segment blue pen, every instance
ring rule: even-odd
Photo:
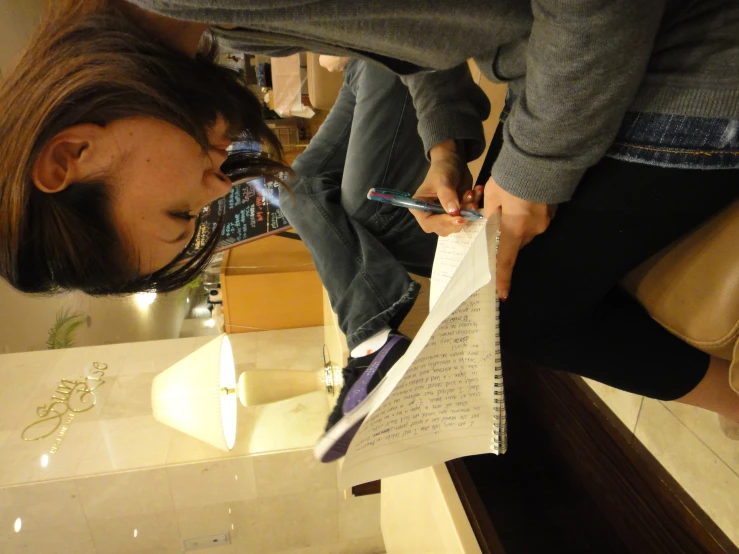
[[[373,200],[390,204],[394,206],[414,209],[437,214],[448,214],[441,205],[428,202],[413,198],[407,192],[381,188],[371,188],[368,193],[367,198]],[[460,209],[460,216],[464,219],[473,221],[483,219],[485,217],[473,210]]]

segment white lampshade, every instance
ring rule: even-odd
[[[152,389],[152,405],[155,419],[184,433],[225,451],[232,449],[236,439],[237,403],[235,367],[231,345],[227,335],[222,334],[154,378]]]

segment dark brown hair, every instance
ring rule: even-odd
[[[215,49],[194,59],[173,50],[125,19],[103,0],[56,0],[18,65],[0,82],[0,275],[21,292],[46,293],[75,289],[94,295],[127,294],[147,290],[167,292],[184,286],[202,271],[218,242],[218,233],[213,234],[207,244],[191,258],[180,255],[167,266],[151,274],[141,275],[131,253],[112,222],[110,194],[105,175],[94,182],[75,183],[52,195],[38,190],[30,178],[35,158],[47,142],[63,130],[76,124],[90,123],[104,126],[115,120],[136,116],[152,117],[171,123],[191,135],[206,150],[210,147],[206,133],[220,113],[229,123],[232,136],[242,135],[267,146],[272,152],[281,153],[280,144],[262,119],[260,103],[240,81],[237,74],[213,63]],[[286,168],[275,157],[254,157],[251,166],[240,169],[240,173],[276,177]]]

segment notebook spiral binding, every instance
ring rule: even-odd
[[[500,337],[500,304],[496,290],[495,315],[495,333],[496,339],[494,344],[495,348],[494,353],[494,390],[494,397],[493,434],[491,447],[491,451],[495,454],[504,454],[507,450],[508,437],[507,436],[507,417],[505,405],[505,397],[503,379]],[[500,239],[500,231],[496,235],[496,258]]]

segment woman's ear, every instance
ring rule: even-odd
[[[36,187],[44,193],[55,193],[63,191],[71,184],[89,177],[94,171],[93,165],[102,136],[102,128],[92,124],[81,124],[66,129],[58,134],[44,146],[34,163],[32,170],[32,179]]]

